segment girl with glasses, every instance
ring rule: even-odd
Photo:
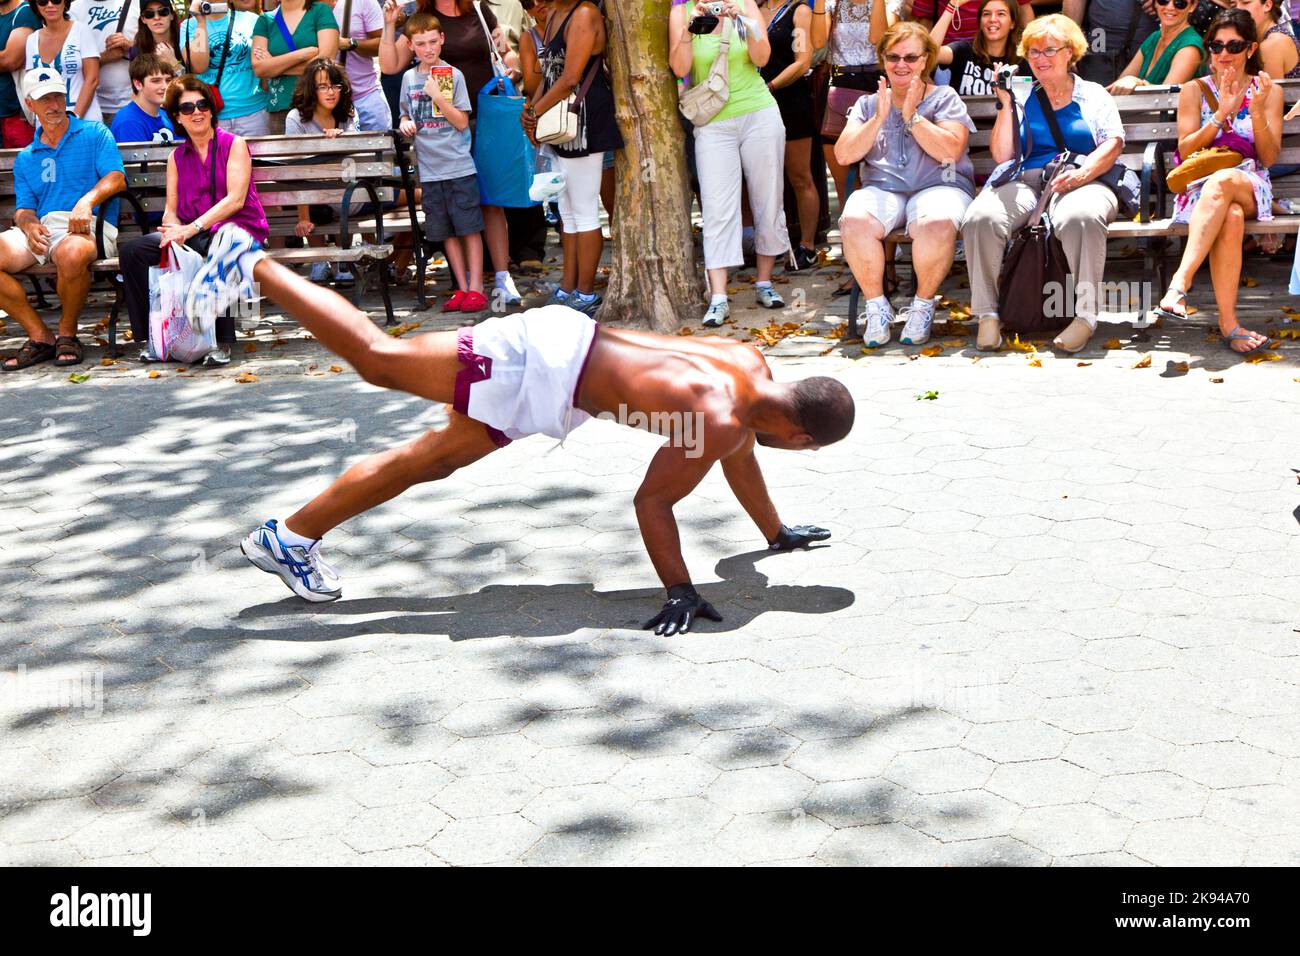
[[[1138,51],[1119,77],[1107,89],[1114,95],[1126,95],[1143,86],[1180,85],[1203,72],[1204,49],[1200,35],[1187,21],[1196,4],[1196,0],[1154,0],[1161,28],[1143,41]]]
[[[1207,147],[1227,147],[1243,156],[1238,166],[1221,170],[1196,182],[1176,197],[1174,221],[1190,224],[1183,255],[1156,312],[1171,319],[1187,318],[1187,296],[1198,268],[1208,257],[1222,340],[1232,351],[1248,354],[1268,346],[1268,336],[1242,328],[1236,318],[1245,220],[1272,220],[1272,189],[1267,168],[1277,160],[1281,147],[1283,92],[1262,70],[1254,22],[1246,11],[1238,9],[1219,14],[1206,32],[1206,47],[1209,52],[1209,76],[1182,87],[1178,110],[1178,156],[1185,158]]]
[[[67,97],[69,109],[82,119],[100,121],[104,117],[95,96],[99,83],[100,64],[97,41],[91,28],[82,22],[71,19],[70,12],[72,0],[26,0],[42,25],[27,37],[25,69],[47,66],[64,76],[68,92]]]
[[[161,58],[179,62],[180,36],[179,22],[170,3],[163,0],[144,0],[139,15],[135,42],[128,52],[130,60],[143,53],[153,54]]]
[[[1046,187],[1056,194],[1049,207],[1049,217],[1063,246],[1075,284],[1075,320],[1055,338],[1053,345],[1069,353],[1085,348],[1097,326],[1097,298],[1105,264],[1107,225],[1118,215],[1119,198],[1105,183],[1096,181],[1114,166],[1124,146],[1124,129],[1114,100],[1103,86],[1077,77],[1072,70],[1089,47],[1077,23],[1058,13],[1034,20],[1024,30],[1019,51],[1031,64],[1036,89],[1020,109],[1012,110],[1011,93],[998,88],[999,109],[990,141],[990,151],[999,165],[967,211],[963,232],[972,296],[972,311],[978,318],[977,348],[995,351],[1002,345],[998,282],[1007,242],[1029,219]],[[1045,188],[1045,168],[1063,149],[1082,155],[1081,166],[1057,174]],[[1051,109],[1064,141],[1059,145],[1044,110]],[[1018,155],[1012,115],[1018,115],[1021,150]]]
[[[351,84],[343,69],[333,61],[320,58],[309,63],[298,83],[285,123],[285,135],[323,135],[332,139],[346,132],[358,132],[360,128],[357,113],[353,104]],[[295,235],[310,245],[323,245],[323,240],[313,234],[316,226],[334,223],[338,213],[333,206],[299,204]],[[319,283],[327,281],[330,274],[329,263],[319,262],[311,264],[310,280]],[[363,205],[353,202],[352,208],[359,211]]]
[[[1274,78],[1294,79],[1300,77],[1300,41],[1292,32],[1282,0],[1236,0],[1236,9],[1244,11],[1252,18],[1259,41],[1259,53],[1263,72]]]

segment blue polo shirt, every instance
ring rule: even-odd
[[[109,172],[115,170],[124,173],[124,165],[115,141],[108,128],[99,122],[82,120],[70,114],[69,128],[55,148],[42,142],[42,129],[38,125],[32,143],[19,152],[13,161],[16,209],[33,209],[39,219],[51,211],[69,211]],[[116,197],[108,201],[105,221],[117,226],[120,200]],[[98,205],[92,212],[98,213]]]

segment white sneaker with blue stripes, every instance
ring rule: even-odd
[[[300,597],[311,602],[326,602],[338,599],[342,594],[339,576],[325,561],[320,553],[320,540],[306,548],[284,544],[278,533],[277,521],[270,518],[241,541],[241,550],[253,565],[266,572],[278,575],[291,590]]]

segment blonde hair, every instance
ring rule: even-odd
[[[921,43],[926,57],[926,75],[930,74],[936,66],[939,49],[938,45],[924,27],[916,21],[899,21],[888,29],[877,45],[878,56],[883,62],[885,55],[895,46],[906,39],[916,39]]]
[[[1053,37],[1060,38],[1071,51],[1071,65],[1077,63],[1089,50],[1088,44],[1079,25],[1073,20],[1061,14],[1051,14],[1033,20],[1023,29],[1017,51],[1018,57],[1025,58],[1029,44]]]

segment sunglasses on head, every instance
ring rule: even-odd
[[[152,7],[141,12],[141,19],[148,20],[163,18],[167,18],[171,16],[172,12],[169,8],[163,7]]]
[[[1166,6],[1172,4],[1178,10],[1183,10],[1188,8],[1190,4],[1190,0],[1155,0],[1155,4],[1158,6]]]
[[[206,113],[211,111],[211,106],[210,101],[206,98],[201,98],[195,101],[180,103],[177,108],[179,113],[185,115],[192,115],[196,110]]]
[[[1245,52],[1249,45],[1245,40],[1238,39],[1227,41],[1212,41],[1206,44],[1206,48],[1213,54],[1222,54],[1225,50],[1230,54],[1237,55]]]

